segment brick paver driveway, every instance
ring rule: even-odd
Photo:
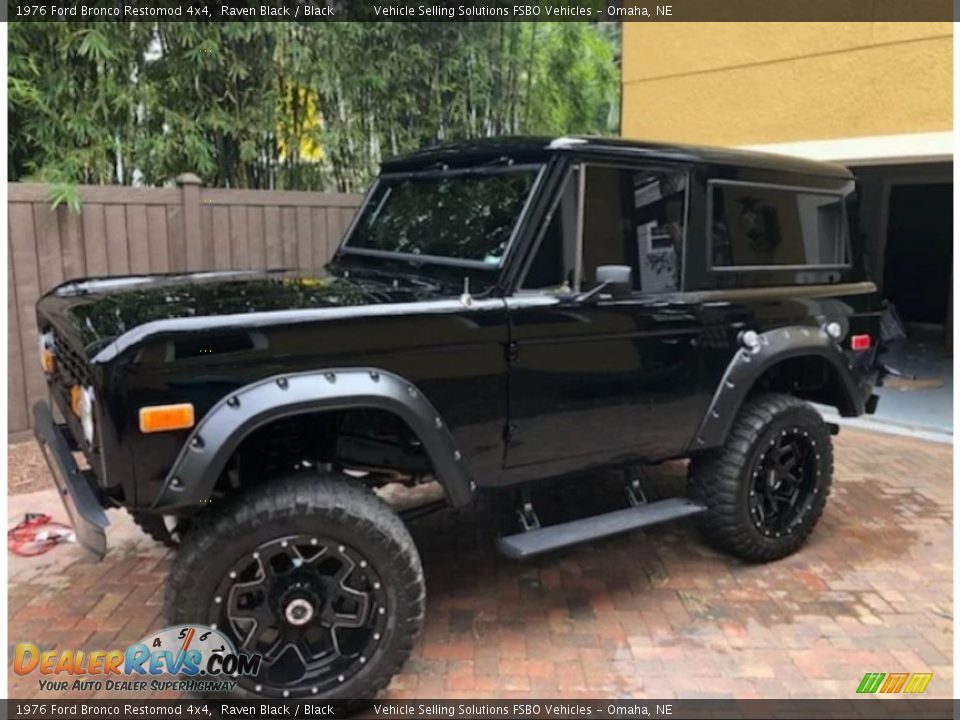
[[[392,697],[846,697],[852,696],[864,672],[934,672],[927,696],[950,697],[952,686],[952,446],[845,429],[837,439],[837,472],[833,495],[813,541],[795,557],[770,565],[748,565],[711,551],[700,541],[693,521],[681,521],[566,550],[521,565],[498,556],[492,544],[493,511],[446,512],[419,520],[412,527],[423,557],[428,587],[428,611],[424,632],[412,658],[388,690]],[[124,513],[111,511],[110,551],[104,563],[91,562],[78,547],[66,546],[33,560],[10,557],[9,642],[32,641],[46,648],[120,649],[163,624],[160,612],[168,554],[138,533]],[[25,510],[52,510],[55,518],[65,517],[52,492],[12,495],[9,516],[17,520]],[[36,675],[20,679],[10,673],[10,697],[40,696]],[[661,471],[660,486],[679,485],[679,467]]]

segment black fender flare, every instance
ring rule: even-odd
[[[463,506],[471,500],[476,486],[470,477],[454,438],[434,406],[416,386],[399,376],[377,368],[334,368],[298,373],[282,374],[256,381],[231,392],[210,409],[194,428],[167,475],[162,488],[152,506],[155,511],[162,512],[201,506],[209,501],[216,482],[233,453],[252,431],[276,419],[320,411],[353,408],[375,408],[391,412],[403,419],[417,435],[434,466],[438,481],[443,485],[449,502],[455,506]]]
[[[869,385],[861,385],[853,373],[840,345],[821,327],[793,326],[771,330],[758,335],[758,344],[753,348],[741,347],[731,360],[691,443],[690,451],[719,447],[725,441],[738,411],[755,383],[769,368],[786,359],[807,356],[822,357],[836,372],[844,398],[844,405],[838,409],[844,417],[863,414],[871,389]]]

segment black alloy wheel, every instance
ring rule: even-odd
[[[750,490],[750,512],[757,529],[768,537],[780,537],[793,532],[795,528],[802,526],[804,518],[812,510],[814,501],[819,491],[820,472],[817,461],[816,440],[811,439],[809,431],[798,427],[779,431],[770,441],[768,447],[763,450],[754,466]]]
[[[229,636],[240,653],[259,654],[262,658],[258,675],[232,677],[238,684],[237,695],[271,698],[370,699],[383,690],[408,657],[423,619],[426,590],[419,556],[407,529],[394,511],[368,489],[352,479],[330,473],[299,475],[256,488],[209,517],[200,516],[182,540],[167,584],[167,619],[173,624],[196,622],[211,626]]]
[[[822,515],[832,482],[833,456],[830,430],[818,412],[807,403],[790,395],[768,394],[748,399],[737,416],[723,446],[693,457],[690,475],[691,495],[708,507],[701,522],[705,536],[720,548],[751,562],[771,561],[792,554],[806,542]]]

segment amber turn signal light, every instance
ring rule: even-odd
[[[139,420],[140,430],[144,433],[150,433],[177,430],[191,428],[195,423],[195,416],[193,404],[188,403],[144,407],[139,410]]]
[[[56,365],[55,356],[53,352],[44,348],[41,352],[41,365],[45,374],[53,374]]]
[[[82,390],[81,385],[73,385],[70,389],[70,405],[74,414],[79,417],[81,414]]]

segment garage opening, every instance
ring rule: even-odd
[[[889,213],[884,261],[883,287],[885,296],[895,304],[902,320],[907,323],[934,326],[929,330],[943,332],[947,321],[952,269],[952,186],[944,183],[934,184],[895,184],[889,190]]]
[[[867,265],[883,296],[894,304],[907,330],[907,340],[884,354],[883,362],[902,373],[903,377],[890,377],[879,391],[880,401],[875,419],[915,429],[953,434],[953,311],[953,164],[927,163],[853,166],[859,185],[860,207],[860,227],[865,237]]]
[[[868,266],[884,297],[893,303],[907,330],[907,341],[884,355],[885,363],[903,373],[902,377],[890,378],[882,390],[877,419],[917,428],[952,433],[952,347],[953,187],[951,162],[851,167],[859,179],[861,228],[865,236]]]

